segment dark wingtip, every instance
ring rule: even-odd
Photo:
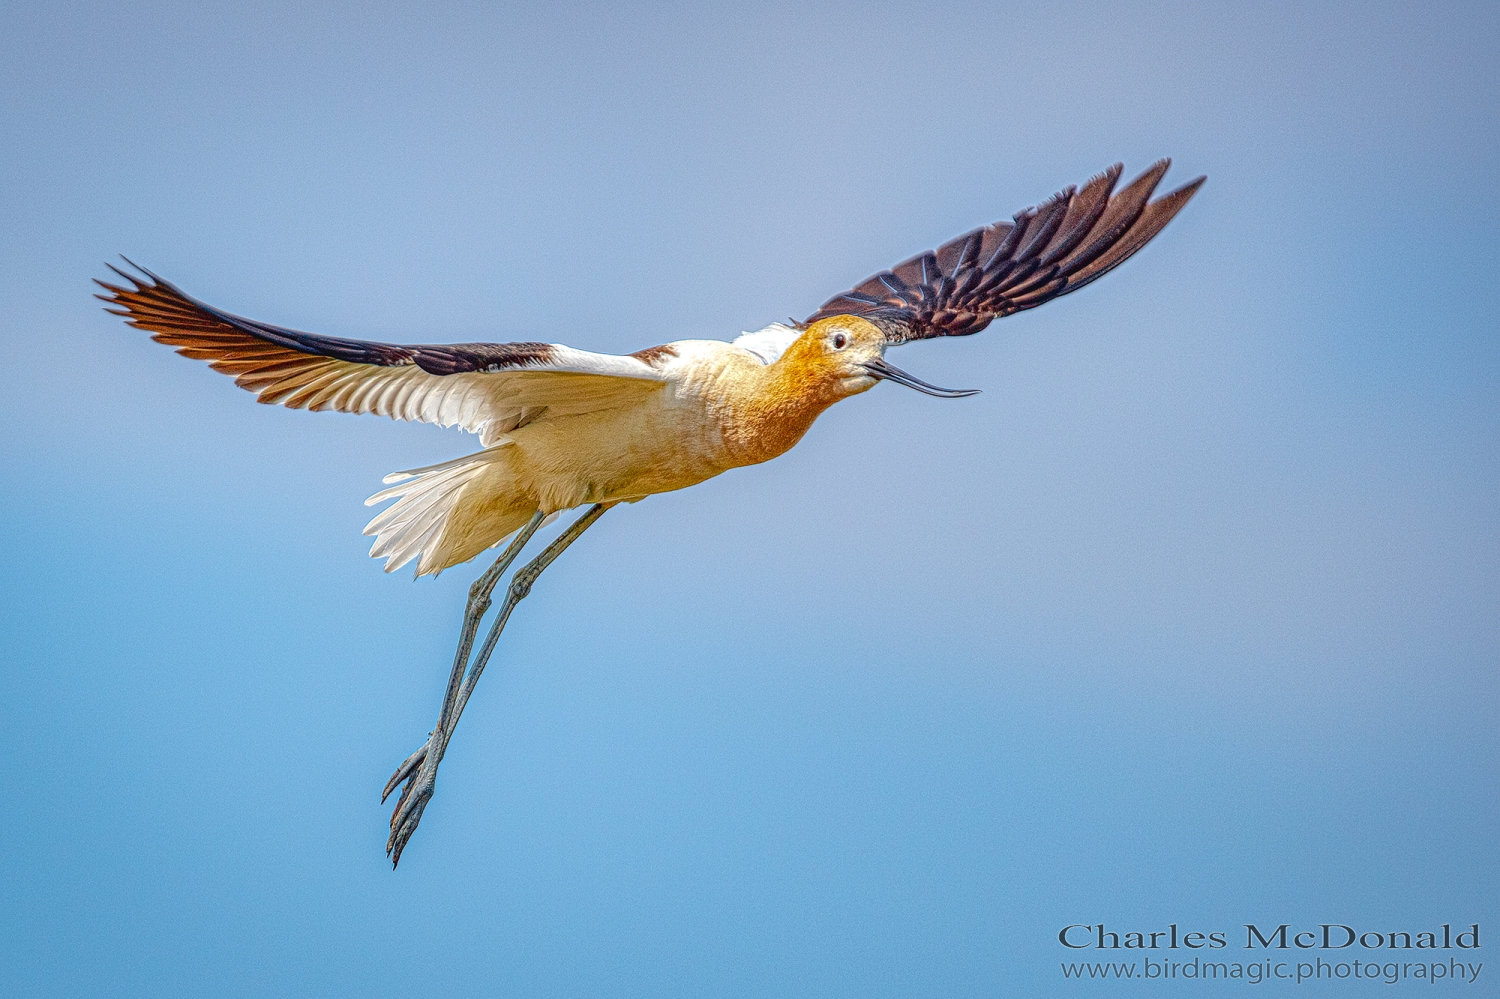
[[[137,292],[145,291],[149,287],[137,276],[121,269],[113,264],[106,262],[105,266],[109,268],[113,273],[132,284]],[[126,263],[133,267],[136,267],[122,256],[121,260],[126,260]]]
[[[1086,190],[1090,185],[1107,180],[1112,188],[1122,174],[1124,167],[1123,162],[1117,162],[1092,176],[1080,188]]]
[[[1206,180],[1206,175],[1202,175],[1159,197],[1148,206],[1158,212],[1165,212],[1164,216],[1153,226],[1152,236],[1166,225],[1192,198]]]
[[[1196,192],[1206,181],[1208,175],[1204,174],[1182,185],[1169,193],[1168,197],[1180,194],[1184,194],[1184,201],[1193,196]]]
[[[1145,181],[1149,186],[1149,190],[1153,191],[1170,168],[1172,161],[1171,157],[1162,157],[1145,170],[1133,181],[1132,185]]]
[[[156,282],[161,283],[162,279],[147,268],[134,262],[121,253],[120,257],[127,265],[144,274]]]

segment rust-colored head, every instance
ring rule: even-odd
[[[885,345],[885,337],[881,330],[868,320],[856,316],[841,315],[814,321],[777,361],[778,374],[796,394],[828,404],[868,390],[880,379],[868,366],[881,359]]]
[[[864,317],[838,315],[816,321],[790,346],[777,363],[779,379],[786,393],[824,406],[869,389],[878,381],[891,380],[935,397],[956,398],[977,394],[977,390],[951,390],[932,385],[886,362],[883,357],[888,341],[883,330]]]

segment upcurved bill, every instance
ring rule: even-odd
[[[892,365],[882,357],[863,363],[863,367],[873,376],[882,380],[889,380],[932,396],[942,398],[962,398],[979,394],[979,389],[946,389],[928,383]]]

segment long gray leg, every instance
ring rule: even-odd
[[[502,605],[484,643],[471,666],[467,661],[480,618],[489,606],[489,595],[500,575],[509,566],[541,521],[539,513],[472,590],[459,651],[439,720],[426,745],[406,760],[387,784],[385,796],[405,779],[406,784],[393,813],[387,851],[395,867],[434,792],[436,771],[469,698],[494,649],[500,635],[517,604],[527,596],[539,575],[614,503],[599,503],[592,507],[513,577]],[[486,584],[482,593],[482,607],[475,615],[475,596],[482,584]]]
[[[392,791],[416,771],[438,740],[438,734],[444,730],[467,668],[479,624],[491,605],[491,594],[500,577],[511,565],[539,528],[545,517],[544,513],[538,510],[492,565],[471,587],[461,630],[460,638],[439,718],[426,743],[405,760],[389,780],[382,793],[383,803]],[[413,788],[409,781],[398,803],[404,804]]]

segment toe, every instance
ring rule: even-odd
[[[384,802],[396,787],[417,771],[426,758],[428,751],[428,745],[424,745],[406,759],[398,768],[389,780],[383,789],[381,801]]]

